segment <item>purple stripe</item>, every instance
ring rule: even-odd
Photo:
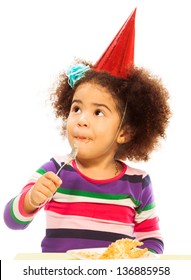
[[[140,240],[145,244],[139,247],[142,248],[147,248],[155,251],[156,253],[161,254],[163,253],[164,249],[164,245],[162,241],[162,240],[154,238],[150,238],[149,240],[149,238],[144,240]]]
[[[94,248],[107,247],[113,242],[111,241],[107,241],[83,239],[63,238],[49,238],[45,237],[42,242],[41,244],[42,250],[42,252],[65,252],[68,250],[79,249]],[[156,253],[161,254],[163,253],[164,247],[163,242],[160,240],[154,239],[150,238],[152,239],[143,240],[144,244],[143,246],[140,246],[140,248],[147,248],[155,251]]]
[[[57,169],[58,169],[55,165],[55,164],[51,159],[50,161],[42,165],[41,168],[45,169],[47,171],[51,171],[55,173],[57,173]]]
[[[67,250],[78,249],[94,248],[107,247],[111,244],[111,241],[105,241],[82,239],[62,238],[47,238],[45,237],[42,242],[42,244],[41,242],[42,252],[66,252]]]
[[[78,249],[100,247],[107,247],[111,242],[115,242],[117,239],[126,238],[131,238],[133,237],[122,234],[119,234],[111,232],[106,232],[89,230],[71,229],[47,229],[46,232],[46,236],[42,242],[42,251],[45,252],[66,252],[67,250],[74,249]]]
[[[102,184],[98,184],[92,183],[86,180],[82,177],[76,172],[68,172],[64,170],[61,174],[61,178],[63,182],[63,183],[61,187],[70,189],[81,190],[89,192],[91,189],[91,192],[107,194],[129,194],[133,196],[136,200],[140,200],[140,194],[142,190],[142,184],[140,183],[131,183],[127,181],[117,180],[115,181]]]
[[[144,208],[145,206],[154,202],[154,198],[152,188],[152,186],[151,185],[147,186],[147,187],[143,189],[142,193],[141,202],[141,206],[140,204],[139,208]]]
[[[148,192],[149,196],[151,199],[149,203],[153,202],[153,198],[151,198],[150,191],[151,183],[146,186],[144,185],[143,187],[144,181],[144,179],[139,182],[131,182],[127,180],[128,176],[124,175],[126,179],[124,180],[118,180],[111,182],[100,184],[92,183],[88,181],[79,174],[77,173],[73,167],[71,167],[70,170],[65,170],[64,168],[60,174],[60,178],[61,178],[63,182],[61,186],[61,188],[66,188],[70,189],[81,190],[89,192],[90,189],[92,191],[90,192],[109,194],[128,194],[130,195],[137,200],[141,201],[141,194],[143,189],[145,190],[144,191]],[[56,167],[54,162],[51,160],[52,161],[48,162],[41,167],[45,169],[45,170],[50,171],[56,172],[58,168],[59,167]],[[147,178],[148,176],[147,183],[151,182],[150,181],[150,179],[148,175]],[[140,175],[136,176],[141,178],[141,176]]]
[[[22,224],[15,221],[12,217],[10,209],[11,208],[11,204],[13,200],[13,199],[9,201],[5,207],[4,212],[4,221],[7,226],[11,229],[17,230],[24,229],[29,225],[27,224]]]
[[[130,237],[128,236],[123,234],[111,232],[100,231],[84,229],[79,229],[61,228],[57,228],[55,229],[46,229],[46,236],[52,238],[76,238],[99,240],[115,241],[115,240],[127,237]]]

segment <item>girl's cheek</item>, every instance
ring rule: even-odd
[[[70,115],[67,120],[67,126],[71,126],[75,124],[75,118],[71,115]]]

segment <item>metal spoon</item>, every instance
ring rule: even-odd
[[[75,142],[71,151],[69,155],[68,156],[68,161],[66,162],[62,165],[61,166],[57,172],[56,175],[59,175],[61,170],[62,170],[64,166],[70,164],[72,160],[74,160],[76,158],[78,151],[78,142]]]

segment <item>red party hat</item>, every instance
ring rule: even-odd
[[[134,62],[134,51],[135,29],[135,21],[136,9],[135,9],[126,21],[117,34],[113,40],[103,54],[93,67],[95,69],[99,71],[106,71],[115,76],[125,78],[127,74],[127,68],[129,64],[133,64]]]

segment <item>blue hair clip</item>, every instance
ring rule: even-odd
[[[90,69],[90,66],[83,64],[78,64],[70,66],[66,72],[67,73],[65,73],[68,78],[68,82],[71,87],[73,88],[73,87],[76,82],[77,81],[83,77],[84,77],[85,72]]]

